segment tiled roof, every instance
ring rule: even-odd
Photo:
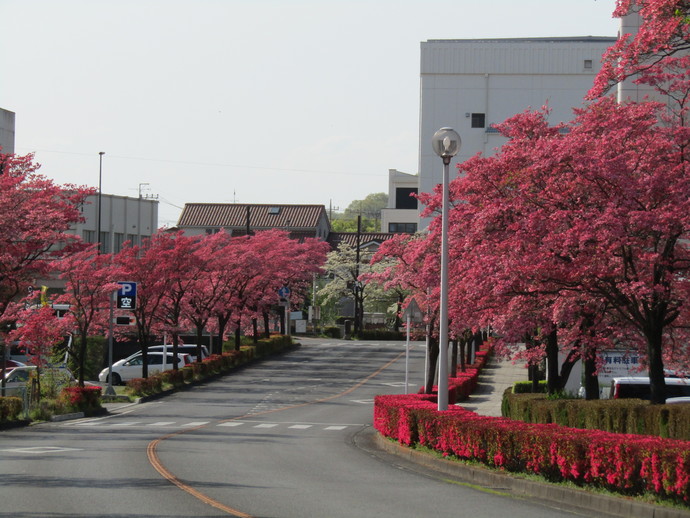
[[[340,244],[344,242],[353,247],[356,247],[357,241],[357,232],[331,232],[329,235],[328,242],[334,250]],[[373,242],[381,243],[391,238],[396,234],[390,233],[376,233],[362,232],[360,236],[360,246]]]
[[[247,224],[247,208],[249,208],[249,224],[252,229],[263,228],[278,228],[305,229],[318,227],[320,219],[326,215],[325,205],[292,205],[258,204],[197,203],[186,203],[178,221],[177,226],[182,228],[186,227],[245,228]]]

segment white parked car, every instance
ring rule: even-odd
[[[188,354],[191,358],[193,363],[197,361],[197,345],[187,344],[182,345],[178,345],[178,354],[183,353]],[[166,345],[158,345],[150,346],[148,349],[149,352],[164,352],[171,353],[173,350],[173,344],[168,344]],[[203,344],[201,350],[202,351],[201,358],[202,360],[210,356],[207,347]]]
[[[38,367],[29,365],[15,367],[5,373],[5,396],[11,396],[22,397],[25,391],[30,390],[30,382],[32,375]],[[41,383],[44,388],[49,384],[59,390],[66,386],[76,385],[77,382],[71,371],[66,366],[48,366],[40,368],[41,378]]]
[[[143,357],[141,351],[127,358],[115,362],[112,367],[112,381],[114,385],[118,385],[129,380],[142,377],[143,373]],[[148,352],[147,355],[149,375],[172,369],[175,361],[179,369],[192,363],[190,356],[188,354],[178,353],[178,358],[175,360],[172,353],[154,352]],[[100,372],[98,379],[103,383],[108,383],[108,373],[109,369],[107,367]]]

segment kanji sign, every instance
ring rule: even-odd
[[[117,292],[117,301],[116,305],[117,309],[121,309],[132,310],[136,308],[136,300],[137,282],[117,282],[120,286]]]

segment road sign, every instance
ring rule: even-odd
[[[279,289],[278,292],[279,297],[283,298],[287,298],[290,294],[290,289],[287,287],[283,287]]]
[[[137,282],[129,282],[121,281],[117,283],[120,286],[117,292],[117,300],[116,307],[117,309],[134,310],[136,307],[136,302]]]
[[[415,299],[413,298],[408,305],[405,310],[403,316],[411,321],[415,323],[422,323],[424,320],[424,316]]]

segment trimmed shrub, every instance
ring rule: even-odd
[[[63,388],[59,396],[59,403],[69,412],[83,412],[88,415],[92,414],[101,409],[100,399],[102,390],[101,387],[86,386],[82,387],[77,386],[75,387],[67,387]]]
[[[18,420],[23,408],[22,398],[7,396],[9,397],[0,397],[0,422],[5,421]]]
[[[327,337],[338,339],[342,338],[341,330],[340,327],[336,326],[328,326],[330,327],[325,327],[323,331],[323,334]]]

